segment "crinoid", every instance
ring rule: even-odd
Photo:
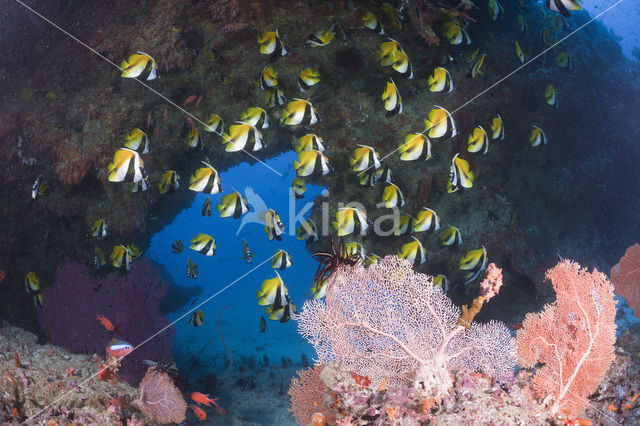
[[[313,285],[315,286],[320,284],[327,278],[341,265],[347,265],[352,266],[357,264],[363,260],[357,252],[353,253],[348,253],[345,249],[344,241],[342,238],[337,249],[334,245],[334,241],[333,236],[331,236],[330,243],[330,247],[329,251],[322,251],[313,253],[312,257],[320,263],[314,276]]]

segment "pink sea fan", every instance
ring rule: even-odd
[[[635,244],[626,250],[625,254],[616,265],[612,268],[610,273],[611,281],[615,287],[615,292],[623,296],[631,308],[634,310],[635,316],[640,318],[640,244]]]
[[[297,372],[299,377],[292,378],[288,393],[290,397],[290,410],[301,425],[305,425],[309,424],[314,414],[319,412],[324,417],[326,421],[333,423],[335,420],[335,415],[325,407],[324,400],[325,384],[319,376],[325,365],[317,365],[311,368]]]
[[[156,370],[153,366],[148,369],[140,385],[138,404],[141,411],[151,419],[151,421],[161,423],[180,423],[185,420],[187,405],[180,391],[174,384],[172,380],[167,373]]]
[[[469,330],[456,324],[461,312],[440,289],[432,285],[431,277],[413,271],[409,263],[394,256],[388,256],[379,262],[366,268],[360,265],[340,267],[327,282],[326,302],[315,300],[305,302],[298,320],[299,331],[315,347],[320,363],[340,362],[342,369],[370,378],[372,386],[377,387],[386,379],[391,387],[413,378],[414,385],[437,397],[443,395],[452,385],[450,371],[463,367],[483,371],[498,376],[509,376],[515,364],[514,344],[507,328],[502,323],[472,324]]]
[[[551,397],[553,401],[552,414],[560,412],[571,415],[578,415],[585,409],[587,397],[596,390],[610,365],[614,355],[615,331],[615,317],[616,311],[612,285],[605,275],[595,270],[591,274],[576,263],[565,260],[546,272],[546,280],[551,280],[556,294],[556,301],[552,304],[546,305],[542,313],[531,313],[526,316],[522,326],[517,335],[517,347],[520,364],[526,368],[532,368],[538,363],[545,364],[537,371],[533,381],[533,387],[537,397]]]

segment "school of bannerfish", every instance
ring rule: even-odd
[[[202,122],[202,131],[219,135],[226,152],[260,151],[265,145],[261,131],[270,127],[269,113],[261,107],[251,106],[225,131],[223,118],[212,112]],[[142,155],[151,155],[153,147],[149,135],[138,127],[125,132],[123,147],[116,151],[108,168],[108,181],[125,183],[134,192],[147,190],[150,186]],[[432,140],[447,140],[459,134],[452,115],[445,107],[434,105],[425,118],[423,131],[406,135],[397,150],[400,161],[426,161],[432,158]],[[384,184],[382,203],[387,208],[402,208],[405,202],[402,190],[393,182],[391,170],[372,146],[357,145],[349,160],[349,166],[361,185],[371,187]],[[298,138],[293,147],[299,158],[292,164],[297,174],[290,185],[295,198],[304,198],[307,177],[328,175],[333,169],[326,154],[327,146],[321,136],[310,132]],[[296,309],[278,272],[294,265],[291,255],[279,248],[269,260],[276,277],[265,280],[257,291],[258,304],[264,307],[269,319],[285,322],[295,316]],[[393,236],[407,235],[409,239],[396,253],[416,266],[427,261],[427,255],[423,245],[415,234],[440,231],[440,218],[434,210],[424,206],[412,215],[402,213],[393,228]],[[202,166],[190,176],[188,189],[213,195],[223,191],[221,177],[204,152],[203,137],[194,119],[187,118],[186,146],[203,153]],[[414,71],[409,56],[397,40],[387,38],[380,44],[375,56],[381,67],[391,67],[400,79],[414,79]],[[488,153],[490,141],[504,141],[505,133],[502,117],[496,113],[485,128],[479,122],[468,135],[467,152],[483,156]],[[319,119],[314,105],[307,99],[292,97],[280,115],[280,125],[309,130]],[[338,237],[365,233],[370,223],[364,211],[354,207],[343,207],[336,212],[333,227]],[[121,63],[121,77],[154,79],[158,77],[158,64],[148,53],[136,52]],[[475,177],[468,161],[456,152],[450,163],[447,193],[472,189]],[[285,104],[285,95],[279,87],[278,72],[272,65],[266,65],[260,74],[258,85],[263,92],[266,106],[273,109]],[[472,42],[467,29],[468,21],[457,16],[446,16],[440,27],[442,35],[451,45],[468,45]],[[472,283],[487,266],[487,251],[484,246],[468,251],[459,261],[460,270],[466,271],[466,283]],[[221,198],[217,208],[220,217],[238,219],[252,209],[241,193],[235,190]],[[268,56],[271,64],[288,53],[279,31],[263,31],[257,40],[260,53]],[[110,262],[114,268],[129,270],[142,252],[134,245],[117,244],[111,251]],[[433,68],[427,80],[429,92],[450,94],[454,89],[453,77],[444,66]],[[397,82],[389,78],[381,95],[387,118],[404,111]],[[268,209],[260,214],[268,240],[280,241],[285,228],[276,210]],[[190,249],[204,256],[216,256],[217,243],[213,236],[198,232],[190,240]],[[299,93],[304,94],[322,81],[319,70],[308,66],[299,73],[297,83]],[[181,187],[179,174],[173,170],[165,170],[156,186],[161,194],[172,194]],[[367,252],[360,242],[346,241],[343,256],[357,254],[365,265],[377,262],[380,256]],[[330,45],[336,35],[333,28],[309,34],[305,47],[318,48]],[[487,55],[476,50],[465,56],[470,65],[468,76],[473,79],[482,74]],[[460,228],[450,225],[442,229],[439,239],[442,246],[459,246],[463,241]],[[576,0],[546,0],[546,8],[567,17],[570,11],[581,9]],[[36,272],[29,272],[25,278],[25,290],[34,296],[34,304],[39,308],[44,302]],[[308,218],[296,230],[297,240],[318,241],[318,231],[314,222]],[[383,38],[385,31],[380,19],[372,12],[362,14],[362,26]],[[539,126],[533,124],[528,141],[533,148],[546,144],[547,136]],[[90,226],[89,235],[98,238],[107,237],[108,225],[101,217]],[[502,17],[505,10],[497,0],[488,0],[488,9],[492,22]],[[558,109],[558,96],[553,85],[548,84],[544,93],[545,103]],[[33,200],[47,192],[47,184],[39,176],[30,190]],[[554,59],[558,67],[570,67],[572,55],[559,49]],[[531,55],[516,39],[515,50],[518,61],[524,64]],[[323,297],[326,278],[310,288],[313,299]],[[191,325],[198,327],[204,324],[204,312],[198,309],[189,319]],[[95,248],[93,264],[99,269],[107,263],[101,249]],[[186,273],[191,280],[198,277],[198,265],[188,258]],[[447,277],[439,273],[433,277],[433,284],[449,290]],[[522,14],[516,16],[518,31],[527,33],[530,29]],[[546,27],[540,32],[546,47],[553,43],[550,29]],[[564,25],[559,14],[550,18],[554,30],[558,32]],[[207,197],[202,208],[202,216],[211,216],[211,199]],[[253,256],[245,239],[243,249],[246,262],[251,263]],[[171,247],[172,253],[180,253],[185,246],[177,239]],[[442,58],[443,65],[454,59],[447,53]],[[403,22],[402,10],[398,9],[394,18]],[[262,316],[259,331],[267,329]],[[519,0],[520,8],[525,11],[524,0]],[[546,21],[546,10],[541,11]]]

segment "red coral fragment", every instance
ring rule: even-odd
[[[353,372],[352,376],[356,383],[357,384],[362,387],[367,387],[371,384],[371,380],[368,377],[359,375]]]

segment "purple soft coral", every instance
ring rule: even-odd
[[[112,274],[102,278],[92,277],[83,265],[74,261],[68,260],[58,269],[54,285],[43,290],[44,305],[39,314],[40,325],[53,343],[75,352],[93,352],[104,354],[106,345],[113,337],[138,345],[157,331],[169,323],[169,319],[158,313],[158,305],[167,292],[168,284],[161,282],[161,270],[146,258],[136,262],[131,272],[123,276]],[[167,360],[170,355],[175,331],[170,328],[153,339],[124,359],[118,377],[135,384],[139,382],[145,371],[147,366],[138,362],[143,359],[151,359],[161,361]],[[111,320],[116,329],[110,333],[96,318],[96,314],[100,314]]]

